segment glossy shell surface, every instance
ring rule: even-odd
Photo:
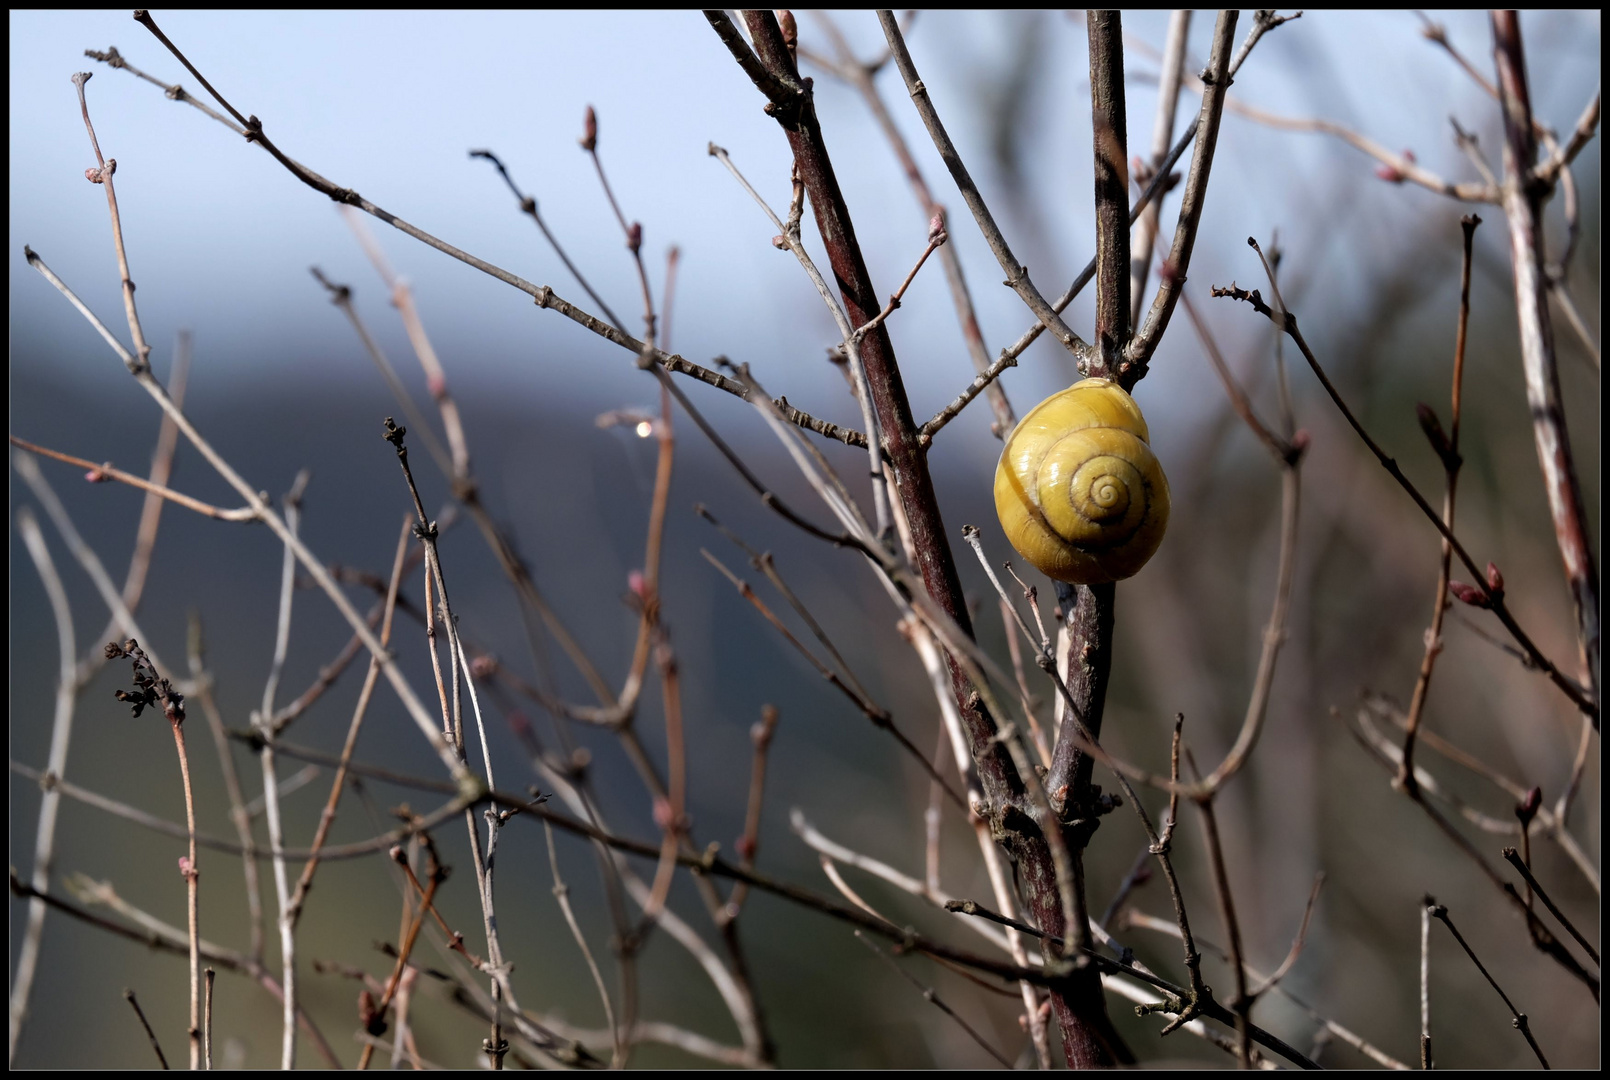
[[[1042,401],[1021,420],[1008,439],[997,469],[994,490],[998,518],[1015,549],[1030,563],[1055,580],[1092,585],[1132,576],[1152,557],[1163,539],[1169,514],[1169,491],[1163,471],[1149,444],[1148,428],[1138,406],[1122,388],[1105,379],[1086,379]]]

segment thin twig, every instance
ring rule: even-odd
[[[367,200],[351,189],[342,188],[276,152],[276,156],[298,179],[338,202],[358,208],[421,242],[535,298],[538,306],[555,310],[602,337],[640,356],[644,354],[643,345],[619,328],[618,322],[601,303],[609,322],[600,321],[556,295],[546,286],[539,286],[453,246]],[[682,357],[655,349],[650,352],[650,361],[672,372],[689,376],[740,397],[746,396],[740,385]],[[778,404],[790,421],[830,439],[865,448],[866,435],[816,418],[788,405],[784,398]],[[140,76],[156,83],[177,100],[192,100],[179,88]],[[134,363],[124,350],[125,363]],[[229,122],[203,107],[211,116]],[[114,64],[134,71],[131,65]],[[251,141],[267,142],[260,138]]]
[[[576,919],[569,897],[569,890],[561,875],[551,824],[544,822],[551,873],[554,881],[553,890],[573,938],[582,952],[600,998],[613,1045],[615,1067],[623,1067],[626,1061],[627,1047],[626,1034],[617,1023],[611,999],[594,956]]]
[[[1432,916],[1444,924],[1474,964],[1511,1012],[1513,1025],[1521,1032],[1543,1068],[1549,1068],[1547,1060],[1531,1031],[1526,1014],[1519,1012],[1452,922],[1446,906],[1437,903],[1428,895],[1425,902]]]
[[[279,917],[276,921],[280,939],[283,994],[282,998],[281,1067],[286,1070],[294,1068],[298,993],[295,923],[290,911],[291,889],[286,861],[282,853],[285,839],[282,825],[280,779],[269,722],[277,686],[288,649],[294,586],[295,557],[288,544],[283,551],[280,591],[274,648],[260,708],[252,714],[253,725],[262,733],[264,741],[258,759],[263,778],[262,795]],[[299,531],[301,498],[310,474],[303,468],[283,500],[286,527],[293,536]]]
[[[1256,290],[1249,292],[1231,284],[1228,288],[1213,286],[1212,295],[1247,302],[1261,315],[1275,321],[1294,342],[1344,417],[1377,459],[1445,538],[1478,583],[1472,592],[1482,605],[1490,608],[1525,651],[1531,662],[1544,671],[1555,685],[1598,725],[1598,703],[1566,676],[1537,647],[1508,610],[1502,590],[1486,584],[1487,574],[1479,568],[1463,545],[1398,466],[1370,436],[1343,400],[1298,329],[1296,314],[1286,310],[1282,323]]]
[[[108,480],[115,480],[147,492],[213,519],[235,522],[257,521],[258,513],[250,507],[227,509],[216,507],[112,466],[109,462],[99,464],[32,443],[15,435],[10,435],[11,444],[25,450],[87,470],[86,479],[93,483]]]
[[[1245,765],[1258,741],[1267,713],[1280,648],[1284,641],[1294,576],[1301,495],[1301,461],[1308,442],[1306,436],[1277,437],[1255,418],[1243,392],[1236,386],[1206,328],[1188,303],[1187,312],[1207,346],[1207,351],[1230,396],[1232,405],[1270,450],[1281,472],[1281,525],[1275,596],[1263,635],[1259,662],[1243,723],[1232,748],[1210,776],[1190,788],[1189,794],[1194,798],[1218,790]],[[1269,268],[1271,289],[1278,303],[1280,296],[1273,270]]]
[[[760,819],[762,813],[768,751],[778,720],[778,709],[768,704],[762,707],[761,720],[751,727],[750,735],[754,750],[743,832],[735,846],[745,869],[752,869],[758,849]],[[735,883],[722,916],[729,922],[738,917],[748,890],[747,884]]]
[[[1303,999],[1294,994],[1282,983],[1273,988],[1274,992],[1291,1002],[1315,1021],[1322,1029],[1340,1039],[1384,1068],[1406,1070],[1410,1067],[1386,1053],[1345,1027],[1326,1017]],[[1132,908],[1126,912],[1124,923],[1127,928],[1145,929],[1177,938],[1181,935],[1178,926],[1170,920],[1147,915]],[[1208,939],[1197,938],[1202,948],[1224,959],[1229,955]],[[1255,978],[1259,977],[1258,972],[1249,966],[1248,974]]]
[[[1161,59],[1157,109],[1153,132],[1152,155],[1145,164],[1153,176],[1161,168],[1171,143],[1183,74],[1187,63],[1186,47],[1192,12],[1186,9],[1171,11],[1166,41]],[[1150,203],[1135,223],[1131,259],[1131,327],[1139,322],[1152,255],[1158,230],[1162,200],[1160,196]],[[1149,180],[1150,176],[1142,174],[1140,180]]]
[[[138,1002],[135,992],[132,988],[124,988],[124,996],[134,1011],[144,1030],[162,1069],[166,1070],[170,1069],[157,1037]]]
[[[1428,894],[1421,905],[1420,936],[1420,1066],[1423,1071],[1433,1069],[1430,1009],[1430,931],[1431,913],[1434,903]]]
[[[290,545],[297,558],[374,655],[382,656],[386,675],[410,715],[446,765],[456,776],[470,776],[452,762],[450,752],[435,731],[431,720],[403,674],[382,647],[323,565],[300,540],[292,535],[268,503],[266,494],[253,490],[199,432],[150,373],[148,364],[143,364],[107,331],[65,284],[34,254],[29,262],[98,328],[138,381],[222,478],[241,495],[281,542]],[[123,234],[116,232],[116,241],[121,248]],[[114,610],[122,608],[121,600],[115,601]],[[124,621],[132,626],[132,615]]]
[[[199,1068],[201,1056],[201,987],[199,909],[199,871],[193,786],[183,725],[185,718],[184,697],[159,670],[134,638],[122,642],[112,641],[105,646],[108,660],[127,658],[133,660],[133,682],[137,692],[116,691],[115,697],[129,705],[137,719],[145,708],[160,709],[169,724],[175,742],[186,809],[186,828],[188,836],[188,855],[180,860],[179,870],[186,883],[188,940],[190,963],[190,1023],[188,1028],[191,1070]]]
[[[1204,206],[1226,94],[1233,77],[1231,51],[1237,18],[1236,11],[1223,11],[1217,18],[1208,65],[1204,70],[1204,86],[1192,162],[1183,187],[1178,219],[1158,290],[1144,320],[1134,330],[1134,337],[1126,342],[1123,361],[1117,372],[1121,384],[1127,389],[1144,376],[1148,364],[1167,329],[1178,298],[1184,286]],[[1259,10],[1253,32],[1242,52],[1249,51],[1273,16]]]
[[[1473,214],[1462,218],[1463,248],[1460,290],[1460,303],[1454,348],[1451,397],[1451,423],[1449,433],[1444,437],[1434,411],[1424,406],[1420,414],[1422,426],[1444,466],[1445,486],[1442,519],[1450,530],[1453,526],[1458,477],[1462,462],[1458,449],[1462,414],[1462,385],[1470,305],[1470,291],[1474,231],[1482,219]],[[1413,765],[1415,744],[1436,660],[1443,646],[1441,638],[1443,622],[1448,603],[1452,550],[1449,542],[1443,539],[1431,623],[1425,635],[1425,648],[1406,719],[1402,759],[1398,783],[1409,788],[1415,783]]]
[[[752,566],[761,571],[806,625],[836,663],[843,678],[861,698],[871,701],[870,695],[856,676],[843,655],[800,598],[782,577],[770,552],[757,552],[738,535],[715,518],[703,504],[695,504],[694,511],[746,553]]]
[[[1248,993],[1254,1000],[1276,986],[1294,966],[1304,947],[1311,917],[1321,889],[1327,876],[1321,871],[1316,873],[1313,885],[1305,906],[1299,928],[1287,955],[1278,968]]]
[[[1597,1002],[1600,996],[1600,979],[1586,969],[1547,928],[1510,882],[1488,863],[1482,852],[1422,794],[1410,797],[1454,845],[1476,864],[1483,874],[1517,910],[1525,921],[1528,934],[1535,948],[1552,959],[1587,988]],[[1364,712],[1359,711],[1360,729],[1353,732],[1395,777],[1397,771],[1394,756],[1398,751],[1396,744],[1385,740],[1371,740],[1364,721]],[[1428,775],[1419,775],[1417,789],[1421,793],[1435,790]],[[1332,715],[1340,719],[1340,710],[1332,709]]]
[[[893,55],[887,49],[876,63],[863,64],[857,61],[834,21],[825,13],[812,11],[813,15],[832,41],[840,62],[828,68],[859,91],[897,158],[926,219],[948,220],[945,208],[935,200],[900,130],[893,120],[872,77]],[[982,376],[991,364],[966,280],[954,245],[947,245],[939,251],[966,347],[975,369]],[[998,383],[988,382],[988,395],[995,418],[991,425],[992,433],[1002,440],[1015,424],[1016,417],[1002,387]]]
[[[854,931],[855,937],[864,944],[888,966],[900,975],[918,991],[924,999],[953,1020],[979,1046],[1004,1067],[1010,1069],[1014,1065],[952,1008],[942,1000],[932,988],[923,984],[858,931]]]
[[[213,743],[230,808],[230,817],[240,844],[242,874],[248,908],[250,955],[252,962],[260,965],[263,959],[264,941],[257,853],[250,811],[240,780],[240,775],[213,691],[213,678],[204,665],[204,643],[200,614],[192,610],[187,633],[187,659],[195,690],[195,700],[199,701]]]
[[[1432,730],[1422,729],[1418,741],[1486,780],[1519,804],[1527,797],[1525,786],[1506,776]],[[1536,818],[1547,836],[1558,844],[1596,894],[1601,888],[1598,869],[1566,827],[1566,818],[1560,816],[1558,807],[1539,805]],[[1416,765],[1416,784],[1431,784],[1428,788],[1432,795],[1448,799],[1465,817],[1485,830],[1496,833],[1514,834],[1519,830],[1515,823],[1477,814],[1454,799],[1450,799],[1420,766]],[[1366,695],[1366,703],[1373,711],[1401,728],[1405,727],[1405,717],[1393,702],[1380,695]],[[1397,760],[1393,755],[1402,751],[1396,748],[1387,752],[1384,734],[1379,741],[1372,738],[1376,749],[1384,752],[1383,760]],[[1577,761],[1573,763],[1573,776],[1581,766],[1582,756],[1580,741]],[[1591,736],[1591,726],[1584,717],[1583,730]]]
[[[903,296],[930,255],[947,242],[948,236],[941,216],[935,215],[930,224],[927,244],[910,271],[885,306],[869,321],[856,329],[853,336],[858,341],[882,323],[896,310],[900,307]]]
[[[49,601],[56,630],[58,650],[58,674],[46,771],[51,780],[42,789],[33,855],[31,886],[40,893],[48,892],[55,859],[57,826],[61,797],[55,783],[66,770],[75,713],[77,652],[71,606],[35,514],[26,504],[16,510],[16,524]],[[28,905],[27,920],[19,947],[15,947],[15,969],[9,1007],[9,1060],[13,1065],[25,1021],[43,939],[46,906],[42,900],[32,899]]]
[[[1090,954],[1092,960],[1106,972],[1127,975],[1164,991],[1183,1001],[1191,997],[1191,991],[1132,965],[1127,965],[1098,954]],[[1048,935],[1032,926],[996,913],[969,899],[946,903],[947,910],[990,920],[1013,928],[1028,935],[1049,940]],[[1319,1069],[1318,1065],[1274,1035],[1254,1024],[1248,1024],[1247,1029],[1253,1040],[1305,1069]],[[1204,997],[1200,1009],[1201,1013],[1229,1026],[1236,1025],[1236,1015],[1213,999]],[[1161,920],[1155,920],[1171,932],[1177,932],[1177,928]],[[1170,1007],[1147,1011],[1174,1011]]]
[[[880,539],[889,536],[892,526],[889,508],[888,481],[884,471],[881,432],[863,353],[863,341],[866,334],[874,332],[886,340],[886,332],[880,330],[882,317],[874,317],[857,329],[851,314],[835,297],[803,245],[798,218],[792,211],[787,225],[782,221],[736,167],[726,150],[711,142],[708,148],[710,155],[717,158],[763,209],[812,282],[838,326],[855,383],[857,397],[869,438],[868,449],[875,515]],[[795,207],[804,191],[802,184],[796,186]]]
[[[306,897],[319,863],[321,853],[335,820],[340,798],[346,787],[347,777],[357,742],[379,674],[379,666],[372,658],[353,713],[341,754],[311,847],[313,854],[306,861],[284,914],[294,924],[300,917]],[[381,632],[381,643],[390,644],[392,622],[413,523],[406,519],[401,528],[386,600]]]
[[[1016,292],[1034,315],[1078,359],[1088,358],[1090,346],[1066,325],[1032,281],[1026,269],[1017,261],[944,127],[916,70],[900,28],[891,12],[880,10],[878,16],[894,60],[909,93],[938,151],[997,261],[1007,276],[1005,284]]]
[[[1529,890],[1534,891],[1548,909],[1584,950],[1596,965],[1600,964],[1600,955],[1558,907],[1536,879],[1525,862],[1514,848],[1507,847],[1502,850],[1503,857],[1521,874]]]
[[[1213,881],[1226,931],[1236,989],[1230,1007],[1234,1014],[1238,1040],[1238,1053],[1242,1068],[1250,1067],[1250,1012],[1254,999],[1249,995],[1239,923],[1234,905],[1228,873],[1225,866],[1212,794],[1195,800],[1202,819],[1205,842],[1209,854]]]
[[[918,762],[933,781],[940,784],[950,798],[964,813],[968,809],[966,800],[952,789],[935,767],[894,723],[887,711],[850,686],[800,642],[754,592],[747,582],[737,576],[706,549],[701,548],[701,554],[735,586],[741,596],[752,604],[761,614],[818,672],[822,677],[846,695],[876,727],[888,731],[911,757]]]

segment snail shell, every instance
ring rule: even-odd
[[[996,474],[994,490],[998,518],[1013,547],[1034,566],[1054,579],[1083,585],[1110,582],[1134,575],[1153,555],[1163,539],[1169,514],[1169,489],[1162,469],[1148,443],[1148,428],[1139,408],[1127,392],[1106,378],[1085,379],[1043,401],[1026,415],[1008,437]]]

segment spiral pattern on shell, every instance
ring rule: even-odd
[[[1094,584],[1119,580],[1135,574],[1157,550],[1166,529],[1170,496],[1163,471],[1148,443],[1148,430],[1139,408],[1125,391],[1107,379],[1087,379],[1045,400],[1027,414],[1008,438],[995,477],[997,515],[1013,547],[1036,568],[1056,579],[1071,583]]]

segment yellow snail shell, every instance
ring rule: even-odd
[[[1139,407],[1121,387],[1105,378],[1085,379],[1041,402],[1020,421],[1007,440],[995,477],[994,491],[998,518],[1013,547],[1034,566],[1054,579],[1079,584],[1113,582],[1135,574],[1153,555],[1163,539],[1169,514],[1169,489],[1162,469],[1148,443],[1148,429]]]

